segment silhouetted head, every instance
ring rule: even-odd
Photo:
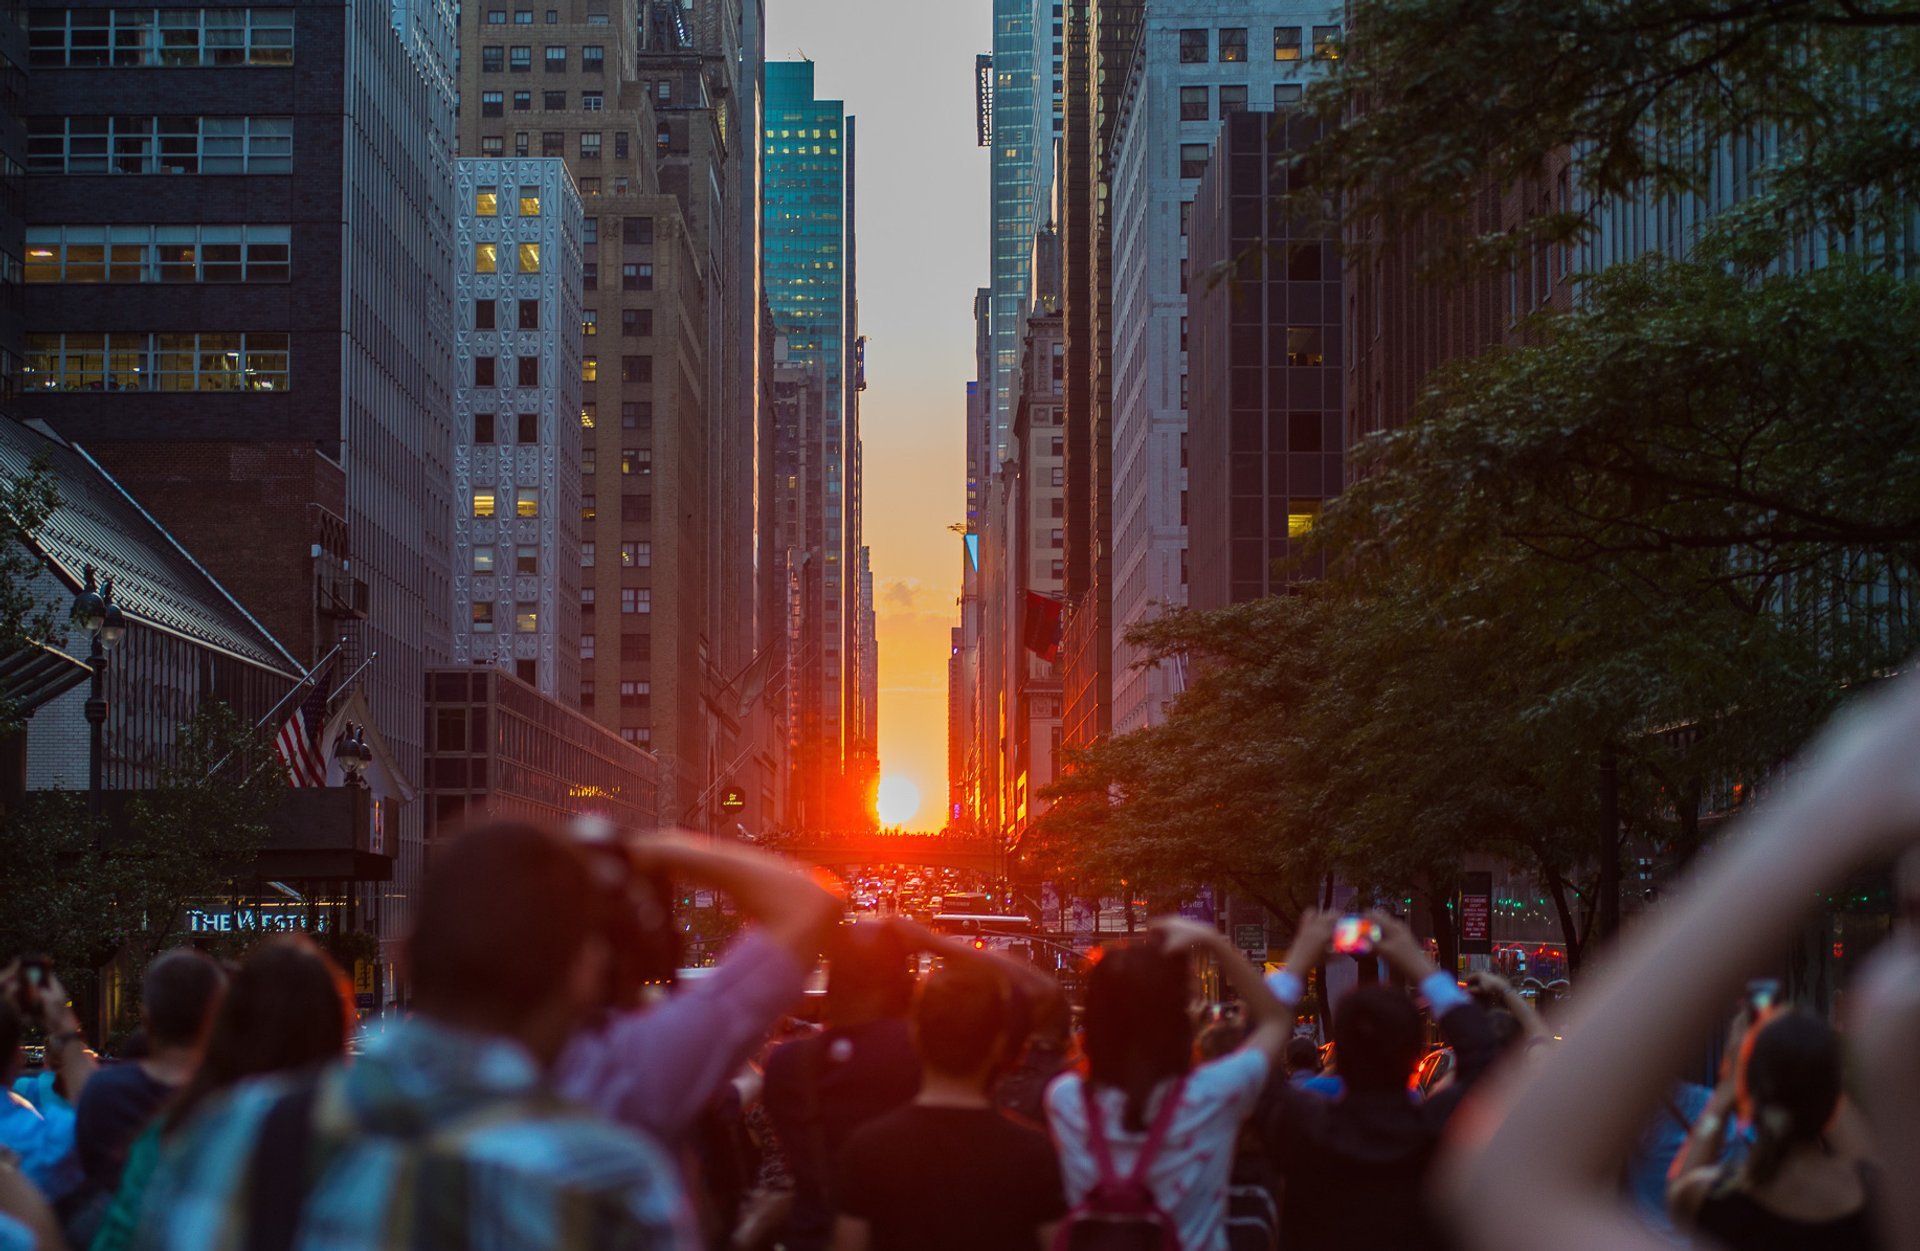
[[[1317,1074],[1321,1068],[1319,1047],[1311,1038],[1298,1036],[1291,1039],[1288,1044],[1285,1057],[1287,1068],[1290,1073],[1302,1073]]]
[[[988,971],[950,966],[933,974],[920,988],[912,1013],[914,1043],[928,1071],[955,1078],[978,1079],[983,1082],[1009,1050],[1014,1019],[1005,986]]]
[[[1190,1071],[1194,1038],[1188,1015],[1189,980],[1187,955],[1162,951],[1157,941],[1107,948],[1098,953],[1088,976],[1085,1011],[1085,1046],[1092,1083],[1121,1089],[1127,1096],[1125,1127],[1135,1132],[1144,1131],[1146,1103],[1155,1087],[1162,1081]]]
[[[418,895],[415,927],[408,940],[407,959],[419,1012],[441,1021],[521,1039],[543,1059],[551,1059],[575,1022],[596,1010],[605,998],[609,960],[605,935],[608,889],[583,850],[553,832],[524,822],[500,822],[464,831],[433,858]]]
[[[837,928],[828,945],[828,1018],[834,1025],[845,1026],[905,1016],[913,1000],[914,976],[908,962],[909,943],[897,929],[885,924],[856,924]]]
[[[0,996],[0,1084],[10,1085],[24,1065],[24,1055],[21,1045],[24,1034],[24,1021],[9,996]]]
[[[1787,1009],[1774,1014],[1746,1035],[1739,1074],[1739,1091],[1742,1109],[1755,1128],[1755,1141],[1743,1175],[1751,1185],[1764,1185],[1773,1178],[1790,1149],[1818,1141],[1834,1117],[1842,1093],[1843,1065],[1839,1037],[1826,1022],[1802,1009]]]
[[[356,1023],[350,985],[339,967],[307,938],[292,934],[273,938],[252,953],[232,977],[214,1019],[201,1063],[167,1115],[166,1128],[170,1133],[209,1095],[253,1076],[307,1068],[342,1056]]]
[[[1404,992],[1373,984],[1349,991],[1338,1003],[1335,1015],[1335,1043],[1338,1073],[1349,1090],[1384,1090],[1405,1088],[1422,1054],[1422,1028],[1419,1012]]]
[[[142,983],[142,1020],[151,1046],[195,1048],[201,1044],[226,983],[226,974],[217,962],[204,953],[188,948],[177,948],[162,954],[149,965]]]

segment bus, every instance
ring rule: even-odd
[[[1006,951],[1013,943],[1037,932],[1037,927],[1028,916],[1017,914],[943,912],[930,918],[928,926],[934,933],[973,940],[975,947]]]

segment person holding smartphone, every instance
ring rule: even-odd
[[[1500,1050],[1484,1013],[1449,975],[1433,967],[1406,923],[1382,911],[1350,919],[1311,910],[1302,918],[1285,968],[1267,980],[1274,993],[1291,1007],[1305,992],[1298,971],[1317,964],[1330,947],[1338,953],[1380,958],[1399,979],[1418,988],[1447,1043],[1455,1049],[1457,1077],[1445,1091],[1419,1103],[1408,1086],[1424,1050],[1424,1031],[1417,1007],[1405,991],[1384,985],[1362,985],[1342,996],[1334,1011],[1334,1043],[1343,1090],[1332,1100],[1280,1082],[1273,1085],[1263,1128],[1267,1158],[1285,1182],[1280,1241],[1291,1251],[1338,1251],[1357,1246],[1426,1251],[1446,1245],[1423,1192],[1448,1121],[1464,1096],[1494,1063]]]
[[[25,1063],[21,1045],[24,1027],[32,1024],[45,1032],[48,1058],[57,1060],[70,1100],[76,1103],[98,1066],[86,1047],[63,986],[44,961],[15,961],[0,970],[0,1146],[17,1155],[20,1172],[54,1204],[63,1204],[78,1194],[86,1182],[76,1147],[75,1121],[71,1106],[41,1110],[11,1088]]]

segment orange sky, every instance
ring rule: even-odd
[[[843,100],[857,121],[857,254],[861,331],[868,336],[867,389],[860,409],[865,458],[865,536],[873,552],[880,655],[880,751],[882,776],[904,775],[918,787],[923,802],[910,827],[932,829],[942,825],[946,767],[946,667],[959,583],[959,538],[945,528],[964,512],[964,387],[973,372],[972,299],[988,272],[988,153],[974,145],[973,57],[991,46],[991,8],[988,0],[930,3],[896,0],[768,0],[768,60],[808,56],[816,62],[816,91]]]

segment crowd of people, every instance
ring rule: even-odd
[[[617,852],[525,824],[470,829],[430,865],[406,948],[412,1011],[361,1031],[341,969],[304,936],[275,936],[231,969],[192,949],[164,953],[144,973],[140,1032],[108,1063],[82,1037],[57,971],[20,959],[1,970],[0,1251],[88,1247],[135,1251],[452,1248],[1121,1249],[1173,1251],[1724,1246],[1735,1251],[1913,1249],[1920,1226],[1920,944],[1899,931],[1853,995],[1864,1014],[1845,1034],[1806,1008],[1739,989],[1797,923],[1809,892],[1853,867],[1898,855],[1920,830],[1920,684],[1909,680],[1837,729],[1825,750],[1712,864],[1690,899],[1647,923],[1550,1025],[1495,975],[1456,980],[1396,916],[1371,913],[1363,981],[1331,1005],[1331,1060],[1296,1020],[1314,971],[1334,959],[1335,915],[1307,910],[1278,971],[1254,968],[1213,925],[1171,916],[1093,954],[1077,1004],[1048,971],[898,919],[847,925],[831,881],[751,849],[673,836],[639,838]],[[661,877],[726,893],[750,924],[711,974],[662,993],[634,920]],[[1680,1082],[1689,1055],[1733,1012],[1717,1085]],[[821,1024],[792,1015],[819,957],[830,970]],[[1237,1010],[1226,1015],[1195,993],[1197,968],[1215,968]],[[1415,1090],[1414,1072],[1435,1044],[1452,1051],[1444,1081]],[[44,1039],[44,1069],[21,1074],[27,1037]]]

